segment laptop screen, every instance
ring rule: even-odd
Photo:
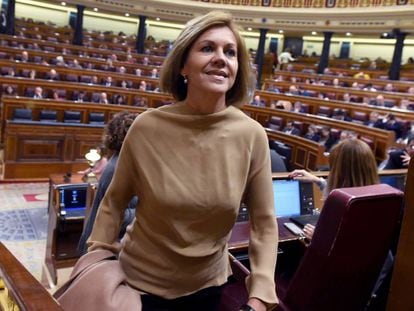
[[[59,190],[59,194],[60,208],[65,210],[70,213],[70,210],[80,210],[86,208],[86,204],[87,186],[81,185],[74,185],[67,187],[63,187]]]
[[[294,215],[301,215],[300,184],[298,180],[273,180],[273,190],[275,206],[275,213],[277,217],[288,217]]]
[[[283,179],[273,179],[272,184],[273,182],[274,208],[276,217],[287,217],[301,215],[312,214],[314,209],[313,187],[311,182],[301,182],[297,180]],[[249,220],[248,209],[250,208],[245,204],[241,204],[240,210],[236,222],[244,222]]]

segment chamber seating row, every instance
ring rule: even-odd
[[[319,94],[323,95],[322,99],[327,98],[331,100],[343,100],[344,94],[348,94],[356,97],[358,102],[362,102],[364,98],[375,99],[378,95],[382,95],[385,100],[389,100],[394,102],[394,105],[398,104],[402,100],[409,100],[414,102],[414,94],[404,93],[398,93],[378,91],[373,91],[361,90],[348,87],[337,87],[322,85],[315,85],[303,83],[295,83],[283,81],[266,80],[264,86],[263,90],[271,90],[272,88],[276,88],[282,93],[290,93],[290,87],[293,85],[300,89],[304,93],[308,96],[313,97],[318,97]]]
[[[135,74],[130,74],[122,73],[118,71],[110,72],[102,70],[84,69],[79,69],[68,67],[61,67],[54,65],[46,65],[35,63],[22,63],[22,62],[0,59],[0,74],[3,76],[10,76],[30,78],[33,70],[36,79],[41,79],[74,82],[100,84],[104,84],[109,77],[111,77],[111,85],[127,88],[139,88],[144,80],[147,90],[157,89],[158,85],[158,78],[151,78],[151,71],[146,71],[142,68],[142,73],[139,77]],[[56,75],[52,77],[50,72],[53,68],[56,72]],[[93,80],[95,75],[98,81]]]
[[[318,70],[316,64],[298,63],[291,63],[284,66],[283,69],[287,69],[290,71],[301,72],[314,73]],[[343,75],[352,77],[362,71],[361,68],[356,68],[352,69],[352,67],[346,68],[340,68],[328,66],[329,70],[331,74],[338,75]],[[363,72],[369,76],[374,79],[388,79],[388,71],[380,70],[365,70],[364,68]],[[400,80],[410,81],[414,81],[414,74],[411,72],[412,68],[410,68],[406,71],[401,71]]]
[[[387,158],[387,151],[395,142],[395,132],[365,126],[355,123],[331,119],[326,117],[292,112],[284,110],[258,107],[248,105],[244,105],[242,110],[265,127],[269,124],[272,117],[274,117],[282,119],[284,123],[289,122],[298,122],[302,124],[304,128],[312,124],[323,126],[324,125],[341,130],[339,131],[345,130],[352,131],[361,139],[367,142],[371,147],[378,162],[381,162]],[[293,139],[297,139],[297,136],[291,136]]]
[[[364,79],[351,77],[347,76],[338,76],[331,74],[319,74],[306,72],[284,71],[280,70],[275,73],[274,79],[282,79],[288,81],[294,79],[298,82],[303,82],[307,80],[315,81],[319,81],[332,86],[334,80],[337,79],[340,85],[351,85],[355,82],[364,85],[370,83],[378,89],[384,89],[388,84],[392,84],[392,91],[397,92],[407,92],[410,87],[414,87],[414,83],[409,81],[390,80],[386,79],[372,79],[368,80]]]
[[[7,46],[15,48],[48,52],[54,52],[63,55],[67,54],[80,55],[85,57],[100,58],[107,58],[115,55],[119,61],[127,61],[128,59],[127,55],[131,55],[134,60],[142,63],[144,58],[148,58],[149,62],[155,65],[163,63],[164,57],[150,54],[143,54],[133,53],[132,50],[128,49],[124,51],[114,50],[88,46],[79,46],[66,43],[61,43],[30,38],[5,35],[1,34],[0,37],[1,46]]]

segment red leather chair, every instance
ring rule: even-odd
[[[275,310],[286,311],[338,311],[363,310],[368,302],[377,279],[391,245],[394,235],[398,229],[403,197],[403,192],[384,184],[370,186],[338,189],[332,191],[327,198],[321,213],[313,238],[304,255],[295,273],[286,288],[280,288],[280,284],[276,283],[277,291],[280,296],[280,306]],[[221,310],[233,310],[236,303],[244,303],[247,296],[242,281],[234,281],[225,286],[223,290]],[[240,274],[248,275],[239,268],[235,280],[241,280]],[[232,265],[232,269],[237,269],[237,265]]]

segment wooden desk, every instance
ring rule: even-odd
[[[250,222],[237,222],[234,227],[229,241],[229,248],[230,252],[235,252],[240,251],[247,250],[249,242],[250,230]],[[295,241],[299,240],[299,237],[295,235],[290,231],[282,224],[285,222],[289,222],[288,218],[277,218],[279,234],[279,243],[289,242],[290,241]]]
[[[46,250],[45,263],[48,271],[51,277],[51,281],[55,284],[57,283],[57,273],[56,269],[66,267],[70,267],[74,265],[79,257],[77,247],[83,228],[84,217],[66,219],[60,215],[59,199],[59,189],[64,186],[75,185],[89,187],[89,184],[82,180],[83,175],[79,174],[75,174],[69,179],[65,179],[63,174],[51,174],[49,182],[49,204],[48,208],[49,212],[48,230]],[[86,197],[86,206],[88,203],[88,197]]]

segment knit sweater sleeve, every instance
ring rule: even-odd
[[[128,203],[134,195],[134,190],[132,186],[137,178],[133,165],[132,156],[133,152],[128,141],[129,136],[132,140],[132,135],[127,135],[120,153],[116,169],[111,182],[100,204],[91,235],[87,242],[89,251],[101,248],[108,249],[114,252],[119,252],[118,234],[124,215],[124,211],[128,205]]]
[[[254,297],[259,299],[265,303],[268,309],[272,309],[279,301],[276,295],[274,277],[277,254],[278,234],[277,221],[275,215],[271,173],[270,156],[266,134],[261,128],[257,134],[253,145],[248,182],[246,192],[246,197],[250,215],[250,223],[251,227],[249,249],[249,256],[251,271],[250,275],[246,281],[249,297]]]

